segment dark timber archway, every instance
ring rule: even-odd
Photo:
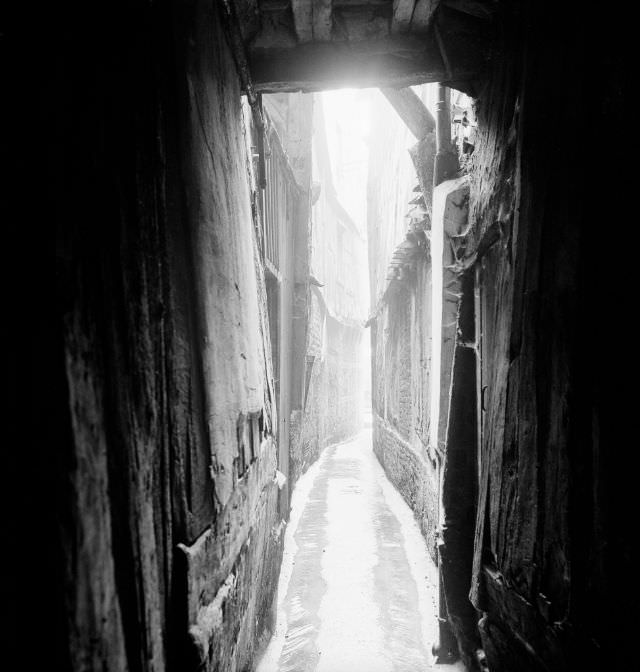
[[[256,91],[300,90],[310,91],[343,86],[390,86],[399,87],[428,82],[444,82],[469,91],[484,68],[487,60],[494,3],[484,0],[319,0],[223,0],[230,31],[234,36],[236,52],[246,50],[246,63]]]

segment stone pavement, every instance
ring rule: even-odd
[[[370,429],[364,429],[354,440],[327,448],[321,457],[299,481],[293,493],[291,519],[286,532],[284,557],[278,592],[278,612],[275,633],[256,672],[382,672],[463,671],[462,664],[434,666],[430,652],[437,630],[435,591],[436,572],[411,511],[387,479],[372,450]]]

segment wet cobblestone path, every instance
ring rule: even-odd
[[[278,612],[275,633],[258,667],[257,672],[407,672],[464,670],[461,665],[434,665],[429,651],[437,633],[435,593],[436,574],[418,527],[408,506],[387,479],[372,450],[370,430],[364,430],[353,440],[326,449],[318,462],[300,479],[293,494],[291,519],[286,532],[284,557],[279,587]]]

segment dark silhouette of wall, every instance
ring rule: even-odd
[[[441,502],[440,557],[448,617],[467,666],[476,667],[475,651],[482,645],[490,670],[591,670],[622,663],[630,655],[630,621],[620,616],[633,610],[627,587],[634,582],[628,516],[631,509],[632,470],[624,436],[628,428],[619,367],[611,359],[620,338],[610,320],[626,313],[620,287],[630,285],[629,266],[616,263],[608,241],[608,223],[626,220],[629,205],[619,198],[621,171],[628,155],[616,130],[625,126],[625,44],[613,17],[588,15],[575,6],[553,14],[531,2],[502,7],[493,21],[494,48],[486,73],[475,81],[479,133],[470,167],[470,231],[451,242],[459,262],[460,295],[452,380],[441,388],[440,423],[444,417],[442,492],[427,493]],[[393,352],[409,348],[409,337],[401,332],[410,314],[403,293],[387,298],[395,317],[374,327],[374,407],[381,416],[403,401],[401,385],[413,376],[405,356],[387,376],[381,374],[382,346]],[[392,480],[421,517],[412,492],[416,491],[415,459],[397,438],[391,441],[378,420],[378,452]],[[416,417],[398,413],[398,437],[419,431]],[[474,263],[478,303],[473,305]],[[415,324],[412,329],[425,336],[425,325]],[[474,342],[481,362],[475,370]],[[476,413],[481,406],[480,438]]]
[[[44,575],[53,587],[51,611],[61,668],[113,670],[247,668],[267,629],[280,556],[278,489],[272,478],[277,449],[271,440],[270,358],[263,348],[266,325],[264,288],[256,265],[237,72],[220,30],[214,5],[198,1],[60,9],[55,57],[27,76],[52,111],[48,126],[31,126],[24,147],[37,147],[33,134],[48,145],[46,175],[56,221],[57,297],[53,346],[57,449],[46,454],[40,484],[54,497],[40,512],[53,527]],[[635,206],[621,185],[636,157],[628,147],[628,104],[624,97],[628,58],[620,18],[607,8],[591,13],[576,2],[565,17],[538,2],[506,5],[486,80],[477,80],[479,129],[471,210],[477,245],[488,228],[498,222],[502,234],[485,260],[495,296],[487,311],[496,329],[488,365],[487,432],[484,440],[473,567],[468,588],[482,618],[479,630],[492,670],[588,670],[632,662],[635,566],[631,555],[634,427],[628,405],[633,256],[625,241]],[[37,432],[39,400],[27,416]],[[39,385],[38,374],[30,373],[29,394]],[[18,453],[20,432],[10,448]]]
[[[52,131],[59,140],[58,166],[53,166],[58,223],[59,335],[57,358],[64,416],[60,420],[63,444],[55,457],[56,504],[68,641],[62,652],[73,669],[134,670],[247,668],[269,630],[272,603],[279,570],[282,525],[274,474],[277,459],[271,412],[273,402],[263,280],[256,251],[239,81],[213,2],[109,6],[78,33],[68,30],[56,76],[60,104]]]
[[[619,373],[611,358],[619,337],[607,316],[619,314],[617,264],[610,252],[606,222],[621,221],[626,207],[616,196],[617,171],[624,163],[623,147],[607,131],[623,123],[623,40],[616,41],[611,17],[601,17],[603,26],[580,10],[549,14],[533,2],[506,9],[499,26],[499,50],[478,101],[480,138],[473,158],[471,212],[477,245],[491,226],[499,226],[499,237],[482,261],[480,292],[485,325],[482,363],[485,406],[471,601],[482,614],[480,632],[491,670],[585,670],[606,668],[628,656],[628,621],[620,616],[631,608],[625,588],[633,579],[628,528],[625,532],[630,482],[628,457],[620,447],[625,415],[614,382]],[[594,39],[604,41],[606,52],[593,59]],[[566,102],[580,100],[580,111]]]

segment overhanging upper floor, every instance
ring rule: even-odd
[[[257,93],[290,90],[316,90],[349,86],[404,86],[428,82],[444,82],[463,90],[471,91],[486,62],[495,3],[491,0],[221,0],[230,16],[231,28],[237,34],[236,47],[243,48],[250,77]]]

